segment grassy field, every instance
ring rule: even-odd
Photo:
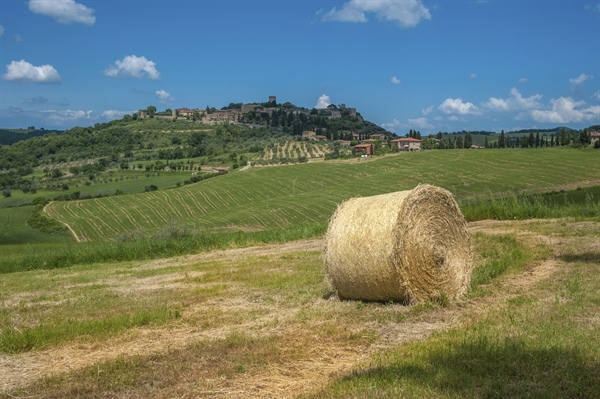
[[[339,203],[353,196],[364,196],[414,188],[419,183],[429,183],[448,189],[461,201],[521,192],[538,192],[598,184],[597,166],[600,162],[600,152],[592,150],[562,149],[531,150],[487,150],[425,151],[417,153],[406,153],[380,158],[333,161],[276,167],[253,168],[180,188],[140,194],[71,202],[53,202],[45,209],[49,216],[69,225],[81,241],[92,241],[114,239],[133,232],[137,234],[152,234],[168,224],[184,225],[195,231],[251,231],[289,228],[326,222]]]
[[[0,243],[4,257],[9,253],[3,245],[13,244],[15,245],[20,244],[55,243],[62,243],[73,242],[73,237],[70,235],[59,235],[43,233],[29,226],[27,222],[33,210],[34,206],[20,206],[22,207],[0,208],[0,225],[3,227],[0,230]]]
[[[182,183],[191,177],[191,171],[163,171],[159,174],[152,172],[147,176],[145,171],[111,171],[106,173],[103,177],[94,182],[90,182],[87,177],[66,179],[53,184],[58,187],[48,190],[41,187],[35,194],[27,193],[26,194],[19,190],[12,190],[10,197],[0,197],[0,208],[19,206],[26,204],[30,204],[35,198],[42,197],[50,199],[60,195],[70,196],[73,192],[80,192],[82,196],[99,196],[113,195],[117,189],[126,194],[145,192],[145,186],[156,185],[159,190],[176,187],[178,183]],[[68,190],[64,190],[60,188],[63,183],[68,185]],[[85,185],[86,181],[89,185]]]
[[[600,349],[598,315],[600,311],[600,222],[560,220],[478,222],[468,225],[474,240],[476,267],[470,294],[456,303],[426,303],[409,307],[398,304],[335,300],[323,280],[322,239],[223,251],[161,260],[81,265],[61,269],[5,274],[0,281],[0,376],[0,398],[128,397],[136,398],[208,397],[217,398],[397,398],[402,397],[465,398],[499,397],[592,398],[600,391]]]

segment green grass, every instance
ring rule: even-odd
[[[600,252],[584,254],[566,254],[561,257],[568,265],[558,276],[523,294],[507,299],[498,310],[491,311],[488,315],[465,326],[434,334],[431,338],[385,351],[372,357],[370,363],[345,376],[341,377],[319,393],[308,397],[317,399],[350,398],[397,398],[401,397],[456,398],[596,398],[600,389],[600,344],[597,338],[598,332],[597,316],[600,309],[600,281],[597,277],[600,263]]]
[[[47,243],[66,243],[73,242],[73,237],[69,234],[49,234],[43,233],[29,226],[27,222],[33,211],[34,206],[21,206],[23,207],[5,208],[0,208],[0,245],[2,245],[2,258],[7,257],[9,250],[4,246],[9,245]],[[24,252],[24,248],[22,245],[17,252]]]
[[[600,187],[597,186],[583,189],[567,191],[557,194],[526,194],[494,195],[490,194],[488,198],[483,198],[473,201],[465,201],[461,207],[466,219],[470,221],[488,219],[511,220],[520,220],[536,218],[588,218],[600,216]]]
[[[176,226],[168,225],[153,237],[129,241],[105,242],[96,242],[65,245],[16,245],[3,247],[3,255],[0,259],[0,274],[31,270],[64,268],[76,265],[111,262],[119,262],[135,260],[150,259],[202,252],[218,249],[256,245],[267,243],[284,242],[320,236],[325,232],[326,227],[323,223],[287,229],[280,229],[252,232],[241,232],[237,231],[210,233],[188,233],[186,229],[180,229]]]
[[[532,227],[552,238],[553,227],[564,226],[567,233],[570,220],[526,222],[490,226],[500,234],[478,233],[473,237],[477,266],[473,281],[473,294],[458,303],[426,303],[409,307],[398,304],[328,300],[320,251],[282,251],[213,257],[189,257],[149,262],[79,265],[69,268],[5,274],[0,281],[0,326],[0,351],[11,354],[20,367],[28,367],[27,359],[41,359],[49,349],[57,356],[88,350],[95,354],[115,354],[51,376],[44,375],[20,388],[0,393],[0,397],[88,398],[101,397],[203,397],[230,392],[251,392],[250,396],[276,396],[290,385],[277,385],[287,379],[293,383],[302,374],[302,384],[321,389],[308,398],[390,398],[407,397],[448,398],[594,398],[600,386],[597,376],[600,363],[597,316],[600,311],[600,257],[595,236],[591,245],[579,240],[562,239],[560,248],[551,253],[529,234]],[[543,261],[563,262],[548,279],[541,278],[524,290],[516,279],[528,279],[527,267]],[[431,336],[414,334],[406,329],[434,325],[457,317],[464,322],[451,329],[439,328]],[[578,227],[598,231],[598,222],[579,222]],[[395,339],[396,331],[419,340],[410,342]],[[129,350],[149,343],[153,342],[149,353]],[[167,341],[160,350],[151,338],[157,336]],[[185,343],[170,338],[190,335]],[[330,368],[343,362],[354,367]],[[505,234],[506,228],[515,229],[515,234]]]
[[[534,255],[531,250],[524,247],[514,235],[492,235],[481,233],[475,233],[473,239],[477,252],[482,260],[482,264],[473,271],[471,279],[471,295],[480,295],[483,291],[481,286],[492,282],[499,277],[510,272],[515,272],[522,271],[526,264],[532,260]]]
[[[0,328],[0,352],[15,353],[36,349],[41,349],[49,345],[55,345],[73,340],[84,336],[93,339],[105,338],[119,334],[128,329],[150,325],[164,324],[181,316],[181,311],[177,309],[164,308],[138,311],[130,314],[121,314],[103,318],[83,320],[63,321],[56,324],[41,324],[34,327],[21,330],[12,327]]]
[[[177,189],[75,202],[54,202],[47,209],[50,216],[70,225],[80,239],[94,241],[111,239],[131,231],[153,232],[172,221],[188,224],[190,228],[201,231],[238,230],[266,230],[326,222],[340,202],[354,196],[365,196],[414,188],[419,183],[429,183],[448,189],[460,201],[465,202],[513,192],[539,192],[567,184],[574,185],[597,179],[596,166],[600,161],[600,152],[592,150],[564,149],[560,148],[531,151],[509,150],[484,150],[428,151],[391,156],[378,159],[322,162],[280,167],[254,168],[242,173],[235,173]]]
[[[97,183],[91,182],[88,187],[84,183],[90,180],[86,177],[63,180],[52,183],[61,185],[65,183],[69,185],[69,190],[63,190],[59,188],[51,190],[46,190],[40,187],[35,194],[29,193],[24,193],[20,190],[11,190],[11,196],[7,198],[0,196],[0,208],[19,206],[29,204],[36,198],[43,197],[47,199],[51,199],[61,195],[68,196],[75,192],[79,191],[82,196],[99,196],[113,195],[117,189],[122,191],[126,194],[141,193],[145,192],[145,187],[154,184],[161,190],[176,187],[178,183],[182,183],[191,177],[191,171],[171,171],[167,172],[163,171],[158,176],[154,172],[150,172],[150,176],[146,177],[147,171],[119,171],[108,171],[100,175]],[[106,184],[102,181],[105,176],[107,180]],[[44,186],[43,183],[37,186]]]

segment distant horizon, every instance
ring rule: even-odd
[[[110,121],[152,105],[158,108],[210,107],[221,108],[233,101],[248,103],[276,94],[278,98],[308,109],[344,103],[358,110],[365,119],[399,135],[414,129],[430,135],[442,131],[513,131],[525,129],[548,129],[561,124],[577,130],[600,123],[600,5],[597,0],[519,1],[470,0],[446,3],[440,0],[349,0],[301,2],[269,2],[262,0],[239,2],[128,1],[106,2],[95,0],[31,0],[3,2],[0,18],[0,126],[43,126],[48,129],[65,129]]]

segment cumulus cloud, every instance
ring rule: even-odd
[[[109,120],[121,119],[124,115],[129,114],[133,114],[137,111],[130,111],[110,110],[106,110],[101,113],[102,118]]]
[[[586,80],[590,79],[593,77],[592,75],[582,74],[578,76],[578,77],[570,79],[570,83],[573,85],[579,85],[583,84]]]
[[[431,125],[426,117],[419,117],[421,118],[412,119],[408,119],[408,124],[411,126],[423,129],[430,128],[434,127]]]
[[[45,15],[53,18],[58,22],[62,24],[79,23],[90,26],[94,24],[96,19],[94,15],[94,10],[82,4],[77,3],[73,0],[29,0],[29,10],[35,13]]]
[[[529,82],[530,81],[526,78],[521,78],[517,81],[521,84],[524,84]]]
[[[169,103],[173,101],[174,99],[172,95],[168,92],[164,90],[160,89],[162,90],[157,90],[155,94],[162,104],[163,103]]]
[[[80,110],[44,110],[43,113],[47,115],[47,119],[58,124],[65,124],[65,123],[83,119],[91,119],[93,116],[93,111],[91,110],[86,111]]]
[[[422,109],[421,113],[425,116],[427,116],[431,114],[432,112],[434,107],[432,106],[430,106],[423,109]]]
[[[111,77],[128,77],[141,78],[146,77],[152,80],[159,80],[160,74],[156,68],[155,63],[147,59],[144,56],[140,57],[134,55],[126,56],[121,60],[118,60],[104,72],[105,75]]]
[[[459,114],[460,115],[479,115],[480,112],[477,106],[470,102],[463,102],[462,98],[451,99],[453,98],[448,98],[437,108],[441,111],[446,114],[453,115]]]
[[[6,66],[7,72],[2,77],[4,80],[29,83],[57,83],[61,81],[61,77],[55,68],[50,65],[35,66],[24,60],[13,61]]]
[[[600,90],[599,90],[595,92],[593,96],[597,101],[600,101]]]
[[[315,106],[314,107],[314,108],[321,109],[327,108],[330,104],[331,106],[331,101],[329,96],[325,94],[324,94],[319,97]]]
[[[382,123],[380,126],[385,129],[392,132],[393,132],[397,131],[395,130],[401,127],[401,122],[398,120],[394,118],[392,121],[393,122],[386,123]]]
[[[512,88],[510,92],[512,97],[505,99],[491,97],[483,106],[493,111],[501,112],[520,111],[528,110],[541,107],[539,101],[542,97],[542,95],[538,94],[525,98],[521,94],[516,88]]]
[[[339,9],[335,7],[331,10],[322,16],[322,21],[359,22],[364,23],[368,21],[367,14],[374,14],[377,19],[381,21],[390,21],[396,23],[399,27],[404,28],[414,27],[423,20],[430,20],[431,16],[429,10],[422,4],[421,0],[350,0]]]
[[[392,76],[391,80],[390,80],[392,84],[400,84],[401,81],[396,76]]]
[[[600,106],[593,106],[585,107],[585,101],[576,101],[569,97],[560,97],[560,98],[550,100],[550,109],[544,110],[535,110],[531,111],[531,115],[534,120],[541,123],[577,123],[593,121],[598,121],[600,118]]]

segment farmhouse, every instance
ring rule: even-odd
[[[371,137],[371,139],[378,140],[385,140],[387,139],[387,135],[385,134],[372,134]]]
[[[358,144],[353,147],[355,150],[356,154],[371,155],[372,155],[372,145],[370,144]]]
[[[423,140],[412,138],[400,138],[398,139],[391,140],[391,144],[392,148],[396,147],[401,151],[420,151]]]
[[[316,132],[312,131],[306,131],[302,132],[302,138],[305,139],[310,139],[316,136]]]
[[[313,140],[321,142],[327,141],[327,136],[321,135],[313,135],[315,136],[311,136],[310,140]]]
[[[592,146],[595,145],[595,142],[600,140],[600,132],[592,132],[590,133],[591,141]]]

